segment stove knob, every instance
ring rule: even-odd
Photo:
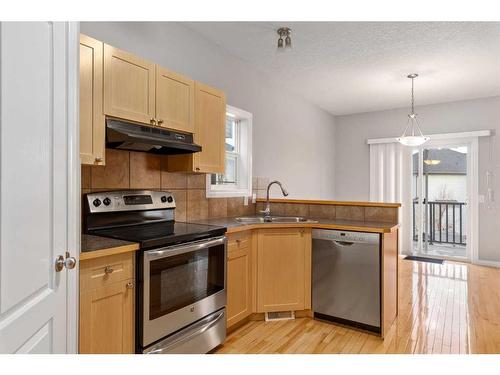
[[[161,202],[165,203],[167,201],[167,197],[166,196],[162,196],[161,198]]]
[[[96,198],[95,200],[94,198],[93,204],[95,207],[99,207],[101,204],[101,203],[100,199]]]
[[[103,201],[104,205],[108,206],[111,202],[111,201],[107,196]]]
[[[168,202],[171,203],[173,202],[173,199],[170,195],[167,199]]]

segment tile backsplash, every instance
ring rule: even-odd
[[[81,180],[82,194],[98,191],[124,189],[137,189],[166,190],[173,193],[176,203],[176,221],[188,221],[230,216],[250,215],[255,213],[255,204],[251,204],[251,198],[248,205],[244,206],[244,198],[206,198],[206,174],[173,173],[167,172],[167,157],[146,153],[106,149],[106,166],[82,166],[82,173]]]
[[[106,166],[82,166],[81,186],[83,194],[96,191],[124,189],[138,189],[165,190],[173,193],[176,203],[176,221],[185,221],[201,220],[209,218],[230,217],[252,215],[265,208],[263,201],[253,205],[249,198],[249,204],[245,206],[243,197],[231,198],[206,198],[206,174],[173,173],[167,172],[167,157],[153,154],[106,149]],[[324,219],[357,220],[361,221],[398,222],[398,208],[351,206],[329,204],[279,203],[271,203],[271,210],[274,215],[303,216]],[[266,177],[254,177],[252,181],[253,193],[259,198],[265,198],[267,186],[271,178]]]

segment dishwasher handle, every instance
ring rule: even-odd
[[[345,241],[333,240],[332,242],[341,247],[346,247],[351,246],[355,243],[353,242]]]

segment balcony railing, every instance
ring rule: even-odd
[[[428,203],[428,208],[424,207],[424,212],[428,222],[424,224],[423,237],[423,241],[428,241],[430,245],[434,243],[441,244],[448,244],[466,246],[465,214],[466,202],[444,201],[432,201],[423,203]],[[413,200],[413,238],[416,242],[418,238],[416,221],[418,200]],[[427,239],[426,231],[429,231]]]

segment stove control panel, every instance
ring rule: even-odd
[[[122,211],[140,211],[164,209],[176,209],[175,200],[173,194],[169,192],[163,191],[135,190],[127,190],[125,191],[113,191],[90,193],[85,196],[85,201],[88,211],[92,213],[98,213]]]

